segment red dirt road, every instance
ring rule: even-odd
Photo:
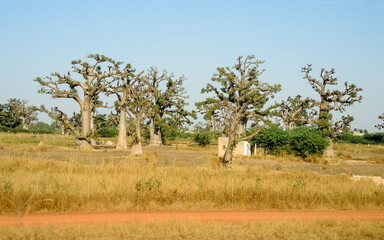
[[[86,223],[90,224],[97,223],[113,223],[136,222],[167,221],[180,221],[187,220],[210,221],[255,221],[278,220],[364,220],[373,220],[384,221],[384,210],[379,211],[283,211],[285,212],[277,211],[186,211],[164,212],[124,212],[86,213],[82,212],[70,213],[38,214],[28,214],[23,217],[19,217],[15,215],[0,215],[0,226],[24,224],[24,225],[45,224],[65,224]]]

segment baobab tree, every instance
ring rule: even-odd
[[[205,120],[210,122],[210,131],[211,133],[215,131],[217,126],[216,125],[217,121],[217,117],[220,111],[219,106],[219,100],[217,99],[212,98],[208,98],[204,101],[203,101],[195,103],[195,105],[197,109],[197,111],[203,114],[203,117]]]
[[[281,118],[285,126],[285,130],[290,130],[297,126],[308,124],[313,124],[314,114],[316,114],[312,111],[313,105],[309,99],[302,99],[300,95],[293,98],[288,96],[287,100],[284,100],[280,103],[275,105],[277,111],[274,111],[274,115]]]
[[[308,64],[306,67],[302,68],[302,72],[306,75],[302,78],[307,79],[314,90],[318,93],[320,100],[310,99],[311,103],[318,108],[317,117],[315,124],[317,124],[319,130],[323,131],[328,135],[329,145],[327,149],[323,152],[325,157],[334,157],[333,142],[332,138],[335,136],[336,131],[342,126],[349,125],[353,118],[350,116],[345,117],[335,125],[332,124],[332,120],[333,116],[331,111],[335,111],[344,112],[346,107],[351,105],[356,102],[361,102],[362,96],[358,96],[358,94],[362,89],[353,84],[344,83],[345,89],[343,90],[330,90],[329,86],[337,85],[338,78],[334,77],[335,71],[333,68],[329,71],[322,68],[320,72],[320,81],[309,75],[312,70],[312,65]]]
[[[105,91],[105,88],[109,79],[117,74],[118,67],[121,63],[115,61],[110,58],[97,54],[92,54],[87,57],[95,62],[92,64],[78,60],[72,61],[72,72],[82,77],[83,81],[75,80],[69,71],[66,75],[62,75],[56,72],[44,78],[39,77],[34,80],[42,86],[38,93],[49,94],[53,98],[66,98],[75,100],[79,104],[82,120],[81,132],[79,132],[77,136],[78,142],[80,148],[92,148],[91,141],[91,119],[93,104],[95,99],[100,93]],[[102,66],[105,66],[108,70],[102,70]],[[57,116],[63,116],[65,115],[59,114]]]
[[[188,118],[193,117],[194,119],[194,114],[185,110],[185,106],[189,103],[186,102],[187,97],[183,84],[186,79],[184,76],[177,78],[175,78],[173,74],[169,74],[165,69],[160,73],[158,69],[154,67],[151,67],[145,76],[145,80],[149,86],[149,90],[152,95],[151,101],[152,103],[150,117],[150,145],[157,146],[162,145],[162,136],[161,132],[163,124],[166,124],[164,120],[165,116],[167,115],[177,120],[180,124],[184,121],[189,121]]]
[[[131,154],[134,155],[140,155],[143,153],[142,148],[142,129],[144,122],[148,117],[150,115],[150,111],[152,106],[151,101],[152,95],[149,87],[143,79],[145,77],[140,77],[132,84],[128,85],[129,90],[128,95],[129,93],[129,102],[127,106],[128,108],[127,114],[129,115],[131,121],[133,121],[135,126],[135,132],[133,136],[133,144]]]
[[[259,77],[265,71],[259,69],[260,65],[265,61],[256,60],[252,54],[244,58],[239,57],[236,64],[232,67],[219,67],[211,80],[215,83],[219,83],[218,87],[208,83],[207,87],[202,89],[202,93],[212,93],[216,96],[212,97],[217,100],[218,107],[228,114],[228,127],[227,132],[229,140],[222,162],[223,165],[226,166],[231,163],[233,156],[233,151],[238,141],[249,139],[261,131],[268,121],[268,117],[271,113],[270,109],[265,109],[265,105],[268,101],[269,97],[273,97],[276,92],[280,91],[281,85],[271,85],[265,82],[260,82]],[[243,123],[244,118],[253,121],[255,125],[255,129],[251,135],[247,136],[240,136],[237,132],[239,125]]]
[[[351,105],[356,102],[361,102],[363,96],[357,94],[363,89],[357,87],[353,84],[344,83],[345,89],[343,90],[330,90],[329,86],[337,85],[338,78],[334,77],[335,71],[333,68],[328,71],[323,68],[321,69],[320,76],[321,80],[318,80],[309,75],[312,70],[312,65],[308,64],[306,67],[302,68],[302,72],[306,75],[303,78],[308,80],[308,82],[317,93],[318,93],[320,100],[310,99],[310,102],[316,107],[318,107],[318,117],[315,123],[318,125],[319,130],[325,131],[331,134],[333,133],[332,128],[332,117],[331,111],[335,111],[344,112],[346,107]]]
[[[118,99],[117,103],[117,107],[119,111],[119,131],[117,144],[115,149],[126,149],[127,147],[126,141],[127,135],[127,111],[130,102],[134,96],[131,95],[140,94],[140,93],[133,92],[137,90],[133,86],[139,81],[142,74],[143,73],[135,74],[136,69],[132,68],[131,64],[127,64],[123,70],[118,72],[118,73],[110,83],[107,89],[107,95],[114,94]]]

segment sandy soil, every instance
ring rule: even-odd
[[[0,226],[25,224],[23,225],[48,224],[65,224],[86,223],[90,224],[97,223],[113,223],[136,222],[167,221],[182,221],[186,220],[209,221],[254,221],[277,220],[323,220],[327,219],[332,220],[375,220],[384,221],[384,210],[378,211],[283,211],[196,211],[152,212],[114,212],[92,213],[87,212],[43,214],[31,214],[21,217],[14,215],[0,215]]]

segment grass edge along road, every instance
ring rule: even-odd
[[[41,240],[50,239],[61,240],[76,239],[80,240],[91,239],[105,240],[124,239],[157,239],[161,240],[176,239],[272,239],[310,239],[314,240],[321,239],[381,239],[384,234],[384,221],[337,220],[315,220],[311,221],[305,220],[278,220],[274,221],[243,221],[239,222],[207,221],[185,221],[137,222],[110,224],[103,223],[93,224],[27,225],[0,226],[0,240],[30,240],[37,239]]]
[[[372,211],[374,210],[366,211],[351,210],[347,211],[338,210],[336,211],[151,211],[111,212],[84,212],[62,213],[52,213],[30,214],[22,216],[8,214],[4,215],[0,215],[0,226],[13,225],[60,224],[91,223],[89,224],[100,223],[121,223],[125,222],[178,221],[224,221],[228,222],[251,221],[291,220],[375,220],[384,221],[384,210]]]

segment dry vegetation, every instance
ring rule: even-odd
[[[216,146],[201,147],[182,144],[167,148],[176,150],[181,154],[172,156],[173,152],[161,155],[151,151],[138,158],[112,149],[102,149],[90,151],[82,151],[74,149],[74,138],[48,135],[12,134],[0,134],[0,213],[16,213],[20,216],[35,212],[146,210],[161,210],[270,209],[282,210],[295,209],[384,209],[384,186],[374,184],[371,180],[352,181],[349,174],[326,175],[285,169],[272,169],[247,163],[269,157],[263,155],[236,162],[230,170],[218,167],[219,159],[213,155]],[[166,222],[105,225],[25,226],[0,226],[0,239],[158,239],[248,239],[253,238],[270,239],[380,239],[384,234],[384,223],[379,221],[325,221],[280,221],[229,223],[184,221],[180,222]],[[381,157],[383,147],[373,146],[358,147],[338,144],[335,148],[344,155],[358,156]],[[187,158],[184,163],[179,165],[170,163],[164,156],[172,157],[174,163],[180,158]],[[283,155],[276,160],[287,161]],[[55,153],[66,156],[57,159]],[[40,141],[44,142],[43,146],[37,147]],[[198,155],[204,156],[197,160]]]
[[[230,169],[222,169],[217,166],[218,159],[209,154],[204,164],[185,166],[170,165],[155,153],[147,153],[140,157],[125,155],[118,156],[118,161],[107,160],[93,161],[94,155],[108,155],[112,150],[82,151],[83,155],[74,155],[62,161],[52,160],[42,154],[36,145],[43,139],[45,148],[59,148],[63,150],[74,139],[48,136],[20,135],[10,136],[1,134],[2,147],[0,160],[0,210],[4,213],[18,212],[19,214],[49,211],[77,211],[154,210],[177,209],[189,210],[220,209],[384,209],[384,187],[367,180],[354,183],[346,173],[332,176],[308,172],[286,171],[278,169],[270,170],[262,166],[235,165]]]
[[[368,145],[358,144],[345,144],[341,143],[343,144],[335,144],[334,147],[335,151],[339,156],[341,158],[347,159],[360,160],[377,163],[382,164],[384,163],[384,146],[378,145],[366,144]]]
[[[24,239],[32,240],[37,239],[41,240],[48,239],[64,240],[75,239],[83,240],[90,239],[112,239],[157,239],[161,240],[174,239],[301,239],[305,240],[310,239],[381,239],[384,234],[384,222],[350,221],[323,221],[279,221],[257,222],[228,223],[222,222],[196,222],[192,221],[178,222],[161,222],[120,224],[112,225],[104,224],[92,225],[36,226],[16,226],[0,227],[0,240],[20,240]]]

